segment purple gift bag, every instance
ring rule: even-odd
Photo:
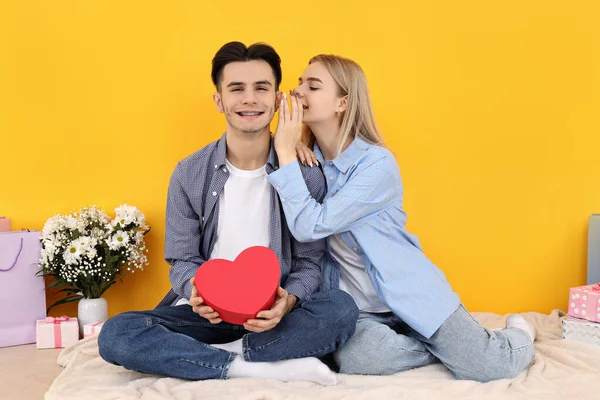
[[[39,264],[41,248],[40,237],[40,232],[11,231],[11,232],[0,233],[0,347],[32,343],[36,343],[36,320],[46,318],[46,303],[43,277],[35,275],[40,268]]]

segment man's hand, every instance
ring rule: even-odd
[[[209,306],[204,305],[203,298],[198,296],[198,293],[194,283],[194,278],[190,278],[190,282],[192,286],[192,292],[189,301],[192,307],[193,311],[202,317],[206,319],[212,324],[217,324],[223,321],[219,316],[218,312],[215,311]]]
[[[289,295],[287,291],[281,287],[278,287],[276,298],[270,310],[261,311],[257,314],[256,319],[251,319],[244,323],[244,328],[249,331],[258,333],[267,331],[274,328],[281,320],[286,315],[290,312],[297,302],[297,297],[293,295]]]

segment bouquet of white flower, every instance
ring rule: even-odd
[[[113,220],[102,210],[96,207],[83,208],[66,216],[57,215],[49,219],[44,226],[41,239],[42,245],[40,274],[56,278],[48,286],[68,295],[51,305],[48,310],[57,305],[78,300],[82,298],[99,298],[113,284],[127,272],[132,273],[148,265],[144,236],[150,229],[143,214],[134,206],[122,205],[115,209],[116,216]]]

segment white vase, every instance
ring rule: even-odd
[[[108,318],[108,307],[106,299],[101,297],[99,298],[83,298],[79,300],[78,309],[78,319],[80,335],[83,338],[83,325],[106,321]]]

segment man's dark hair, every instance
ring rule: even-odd
[[[240,42],[235,41],[227,43],[220,48],[215,55],[212,61],[212,70],[211,75],[212,81],[218,91],[220,91],[219,86],[223,77],[223,72],[224,68],[228,63],[235,62],[243,62],[255,60],[261,60],[267,62],[272,68],[275,79],[275,89],[279,91],[279,86],[282,80],[281,61],[279,56],[272,46],[262,43],[257,43],[253,44],[248,47],[244,44]]]

